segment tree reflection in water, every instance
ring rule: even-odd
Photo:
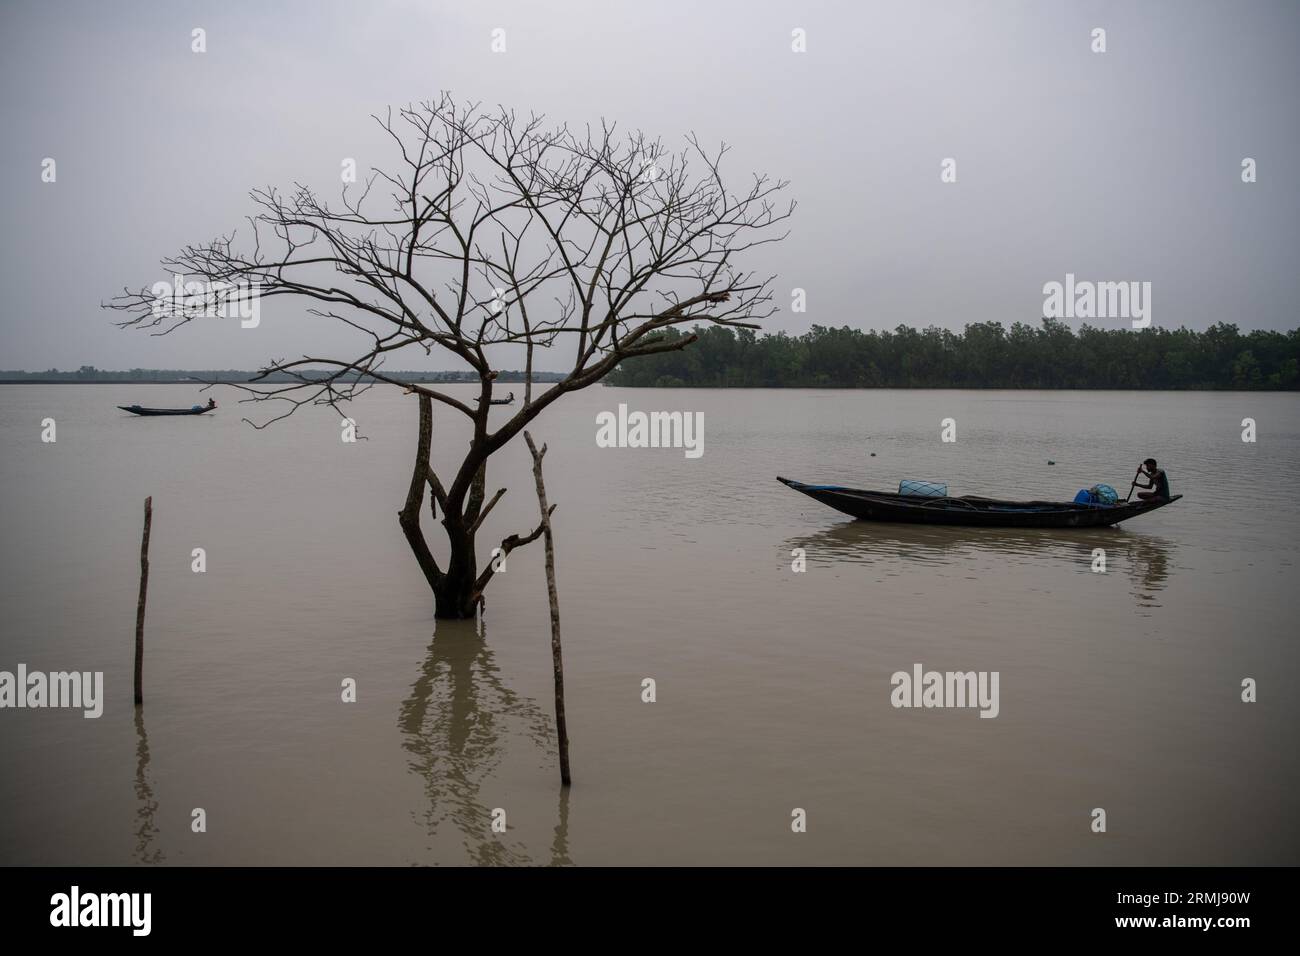
[[[479,621],[440,621],[417,680],[400,709],[399,727],[403,735],[403,747],[413,756],[409,766],[423,780],[428,807],[424,812],[425,831],[434,838],[449,825],[457,832],[473,864],[498,865],[535,863],[524,846],[507,834],[492,833],[490,825],[492,805],[481,792],[515,741],[528,741],[551,763],[556,759],[552,720],[533,700],[519,696],[504,684]],[[561,802],[552,863],[567,864],[567,794]]]

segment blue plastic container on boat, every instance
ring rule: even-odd
[[[1115,505],[1118,501],[1118,494],[1112,486],[1102,483],[1087,489],[1080,490],[1074,499],[1075,503],[1099,505]]]
[[[915,480],[902,480],[899,485],[899,495],[905,495],[929,497],[946,497],[948,493],[947,484]]]

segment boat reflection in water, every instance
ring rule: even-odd
[[[470,860],[450,860],[446,862],[485,865],[535,864],[541,862],[568,865],[568,794],[562,794],[550,861],[534,860],[523,845],[509,833],[492,833],[490,813],[496,804],[483,792],[505,760],[535,757],[552,775],[557,757],[552,719],[531,699],[519,695],[504,684],[479,621],[440,621],[417,680],[401,706],[399,724],[405,749],[411,754],[410,769],[422,779],[428,804],[423,820],[431,841],[448,834],[447,827],[458,834]],[[429,846],[442,859],[442,847]]]
[[[864,564],[895,574],[921,566],[947,566],[1003,573],[1017,565],[1040,567],[1049,562],[1060,562],[1085,573],[1091,573],[1093,550],[1099,548],[1106,550],[1107,573],[1129,573],[1132,577],[1132,594],[1139,605],[1158,608],[1157,594],[1167,586],[1174,546],[1164,538],[1117,529],[1093,529],[973,528],[846,521],[814,534],[789,539],[785,545],[785,555],[798,546],[806,549],[809,565]]]

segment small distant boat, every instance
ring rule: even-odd
[[[514,401],[514,396],[512,390],[505,399],[491,399],[489,402],[490,405],[511,405]],[[480,398],[475,400],[481,402]]]
[[[168,416],[191,415],[200,415],[215,409],[216,405],[204,406],[195,406],[183,409],[161,408],[149,408],[136,405],[130,406],[116,406],[120,409],[141,416]]]
[[[777,476],[777,480],[791,488],[859,520],[961,526],[1033,528],[1078,528],[1105,527],[1158,509],[1180,499],[1182,495],[1174,495],[1167,499],[1143,499],[1107,505],[1070,502],[1008,501],[972,496],[959,497],[907,495],[823,485],[811,485]]]

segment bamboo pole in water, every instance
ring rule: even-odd
[[[545,552],[545,565],[550,613],[557,733],[562,786],[567,787],[571,784],[563,679],[560,620],[555,573],[554,546],[550,517],[555,506],[548,506],[542,471],[542,459],[547,449],[544,444],[539,452],[529,432],[525,431],[524,436],[533,460],[533,469],[541,513]]]
[[[141,572],[138,601],[135,640],[134,681],[134,704],[139,706],[143,704],[142,686],[144,645],[143,636],[149,566],[148,557],[152,512],[152,496],[145,499],[144,522],[141,550]]]

